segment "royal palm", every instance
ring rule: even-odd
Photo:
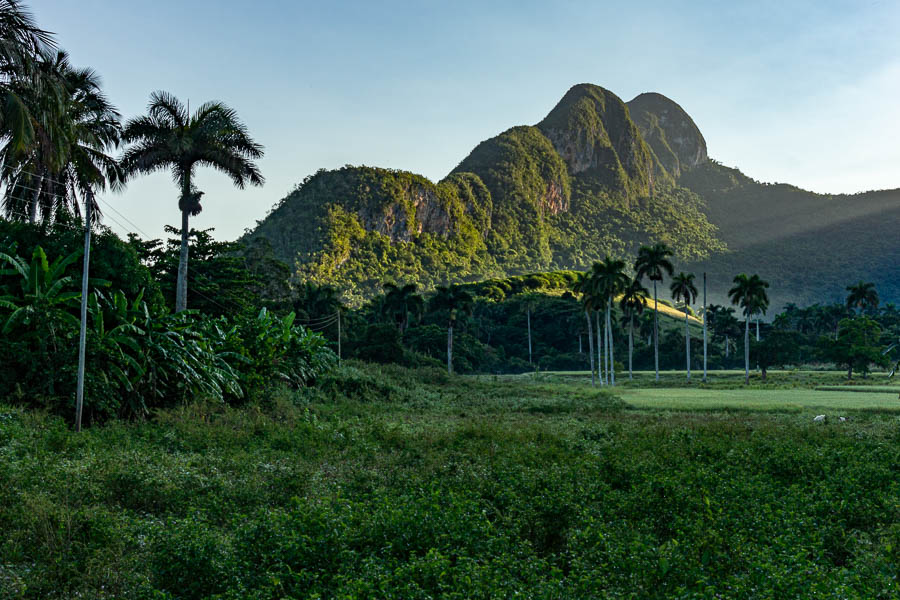
[[[670,289],[671,295],[675,301],[684,301],[685,305],[684,312],[686,363],[687,381],[690,382],[691,378],[690,351],[689,312],[690,305],[697,297],[698,291],[694,284],[694,274],[688,274],[682,272],[674,276]]]
[[[879,304],[879,297],[874,284],[875,283],[859,281],[859,282],[846,288],[849,293],[846,303],[848,309],[858,309],[861,311],[877,309]]]
[[[654,308],[654,322],[653,335],[655,374],[656,381],[659,381],[659,366],[658,345],[659,337],[657,284],[661,282],[665,274],[672,275],[674,268],[669,258],[674,253],[664,244],[658,243],[652,246],[642,246],[639,250],[635,265],[635,271],[639,280],[646,276],[653,282]]]
[[[763,280],[757,275],[748,276],[744,274],[740,274],[733,279],[734,286],[729,290],[728,294],[733,304],[740,306],[743,310],[745,318],[744,348],[745,368],[745,383],[749,385],[749,325],[753,316],[757,314],[764,314],[769,304],[769,300],[766,291],[770,284]]]
[[[603,345],[606,350],[604,354],[604,366],[610,384],[615,384],[611,319],[611,309],[614,298],[624,290],[629,283],[629,278],[625,272],[625,262],[606,256],[604,261],[594,263],[590,276],[592,293],[595,297],[595,303],[598,308],[602,307],[605,312],[605,317]],[[600,330],[598,323],[598,336]],[[600,345],[598,342],[598,355]]]
[[[635,316],[641,315],[646,305],[647,297],[649,294],[648,290],[641,284],[640,280],[635,279],[623,290],[620,302],[620,308],[622,309],[624,318],[627,319],[629,334],[629,380],[633,379],[632,361],[633,353],[633,342],[634,324]]]
[[[438,286],[429,304],[430,311],[442,311],[446,310],[449,314],[448,327],[447,356],[447,364],[448,374],[452,374],[453,333],[456,322],[460,315],[470,314],[472,310],[474,299],[467,291],[458,287],[452,287]]]
[[[147,115],[129,120],[125,127],[123,138],[131,144],[121,162],[128,174],[147,174],[162,170],[170,170],[180,191],[178,205],[181,215],[181,244],[175,304],[176,312],[187,308],[187,281],[189,217],[200,214],[202,193],[193,186],[193,175],[199,166],[211,167],[227,175],[237,187],[243,189],[247,184],[262,185],[265,181],[254,161],[263,156],[263,148],[253,140],[233,109],[219,102],[209,102],[201,105],[192,116],[183,104],[172,95],[164,92],[155,92],[151,97]]]

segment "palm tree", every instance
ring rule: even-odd
[[[658,346],[659,338],[657,283],[662,282],[664,274],[672,275],[674,268],[672,264],[668,259],[673,254],[672,250],[662,243],[658,243],[652,246],[642,246],[639,250],[635,265],[636,276],[639,280],[646,276],[653,282],[654,302],[654,327],[653,334],[655,373],[656,381],[659,381],[659,365]]]
[[[642,314],[647,302],[648,290],[644,287],[639,279],[633,279],[623,291],[620,301],[620,308],[622,309],[624,317],[628,320],[629,336],[629,380],[633,380],[632,360],[633,354],[633,344],[634,322],[635,316]]]
[[[873,311],[877,309],[879,304],[879,297],[876,289],[874,283],[859,281],[859,282],[846,288],[849,293],[846,303],[848,309],[858,309],[861,311],[869,310]]]
[[[744,309],[745,323],[744,355],[745,359],[745,384],[749,385],[749,324],[754,314],[764,314],[769,304],[769,300],[766,291],[770,284],[755,274],[749,277],[745,274],[740,274],[733,279],[735,285],[727,292],[733,304],[739,306]]]
[[[602,306],[605,310],[605,319],[603,345],[605,350],[604,355],[604,365],[610,385],[615,385],[612,330],[611,321],[611,309],[614,298],[628,286],[629,278],[625,272],[625,261],[613,259],[607,255],[603,261],[594,263],[591,274],[592,287],[598,306]]]
[[[448,374],[452,374],[453,331],[457,319],[460,314],[471,314],[474,301],[470,293],[458,286],[449,287],[443,286],[438,286],[435,291],[435,295],[430,300],[429,307],[432,311],[445,310],[449,312],[447,352],[447,364]]]
[[[684,315],[685,331],[686,365],[687,373],[687,381],[690,382],[691,378],[690,350],[689,314],[688,310],[692,302],[696,300],[698,291],[694,284],[694,274],[687,274],[681,271],[678,275],[674,276],[670,289],[672,296],[675,301],[684,301],[685,305]]]
[[[198,215],[202,209],[200,202],[203,193],[195,188],[192,181],[197,166],[206,166],[216,169],[230,177],[235,186],[242,189],[248,184],[262,186],[264,179],[254,161],[263,156],[263,147],[254,141],[234,110],[219,102],[208,102],[200,106],[192,116],[177,98],[165,92],[154,92],[151,96],[147,115],[129,120],[126,124],[122,139],[132,144],[124,154],[122,164],[127,174],[147,174],[162,170],[170,170],[180,190],[178,205],[182,215],[181,232],[181,244],[175,304],[176,311],[187,309],[187,281],[189,217]]]
[[[592,326],[590,316],[590,312],[594,310],[593,297],[590,290],[592,285],[590,278],[590,273],[580,273],[573,286],[573,291],[582,295],[581,303],[584,310],[588,330],[591,379],[592,386],[596,385],[595,378],[594,347]]]
[[[410,314],[420,315],[424,307],[424,298],[416,292],[417,286],[411,283],[400,287],[393,283],[388,282],[383,285],[385,293],[384,301],[381,308],[382,314],[391,318],[398,326],[401,336],[408,327]]]
[[[37,27],[31,14],[23,8],[17,0],[0,0],[0,135],[5,141],[5,148],[12,155],[23,156],[35,142],[35,131],[33,126],[35,117],[20,94],[23,84],[37,84],[37,88],[52,88],[52,83],[41,78],[35,67],[35,58],[39,53],[55,46],[52,34]],[[53,93],[52,89],[44,90]]]

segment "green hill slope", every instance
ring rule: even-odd
[[[437,183],[412,173],[367,167],[350,167],[314,174],[297,187],[248,235],[269,237],[276,254],[294,266],[302,278],[339,285],[348,300],[356,303],[378,290],[385,279],[417,282],[424,286],[553,268],[582,268],[603,254],[628,255],[650,239],[671,243],[684,260],[700,259],[725,248],[705,216],[701,197],[678,185],[644,140],[625,103],[612,92],[590,84],[574,86],[539,125],[514,127],[478,145],[445,179]]]
[[[735,274],[743,271],[756,272],[772,283],[776,308],[788,301],[803,304],[844,299],[846,286],[861,279],[875,283],[883,300],[900,299],[900,282],[895,269],[900,260],[900,245],[897,241],[897,230],[900,225],[900,190],[875,191],[851,195],[821,195],[786,184],[768,184],[755,181],[737,170],[708,161],[680,177],[679,182],[704,198],[708,219],[718,226],[720,235],[731,250],[686,266],[695,270],[706,270],[717,283],[718,299],[722,300],[721,287],[726,286]]]
[[[269,238],[277,255],[295,268],[300,278],[339,286],[347,300],[357,304],[378,291],[385,280],[419,283],[422,287],[551,269],[581,269],[607,254],[630,259],[640,244],[661,241],[675,247],[680,268],[709,272],[711,299],[721,303],[735,273],[757,272],[772,283],[773,309],[786,302],[808,303],[842,298],[845,286],[862,278],[876,283],[884,299],[900,298],[900,281],[890,268],[900,260],[900,245],[893,241],[900,211],[900,190],[849,195],[820,195],[788,185],[761,183],[708,159],[706,140],[687,112],[673,101],[657,93],[643,93],[627,103],[608,90],[587,83],[573,86],[542,121],[533,126],[515,126],[475,147],[443,181],[434,182],[413,173],[361,166],[319,172],[309,177],[271,211],[248,236]]]

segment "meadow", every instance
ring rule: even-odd
[[[896,598],[900,556],[899,413],[893,413],[891,392],[819,392],[814,387],[834,384],[830,373],[810,378],[803,388],[747,389],[711,382],[707,389],[620,387],[613,392],[589,387],[577,374],[506,377],[450,377],[436,369],[415,370],[350,362],[303,393],[284,391],[241,409],[203,402],[157,412],[146,422],[113,421],[76,434],[58,417],[14,408],[0,410],[0,598],[773,598]],[[825,397],[850,421],[812,422]],[[884,405],[868,406],[868,395],[884,396]]]

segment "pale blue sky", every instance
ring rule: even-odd
[[[412,170],[436,180],[447,174],[477,143],[512,126],[539,122],[571,85],[584,81],[604,86],[627,100],[644,91],[658,91],[683,105],[705,135],[711,156],[764,181],[784,181],[822,192],[850,192],[900,186],[900,126],[897,105],[900,94],[900,4],[886,1],[836,1],[684,2],[648,0],[641,2],[558,1],[328,2],[173,0],[30,0],[40,26],[54,31],[77,65],[93,66],[102,74],[108,94],[126,117],[142,113],[151,90],[164,89],[195,105],[216,98],[234,107],[267,152],[261,166],[268,183],[262,189],[235,190],[223,175],[202,171],[197,183],[206,193],[203,213],[192,222],[199,227],[215,227],[217,238],[236,238],[309,173],[346,164],[363,164]],[[134,180],[125,193],[107,199],[151,237],[161,237],[164,224],[178,222],[176,191],[167,174]]]

